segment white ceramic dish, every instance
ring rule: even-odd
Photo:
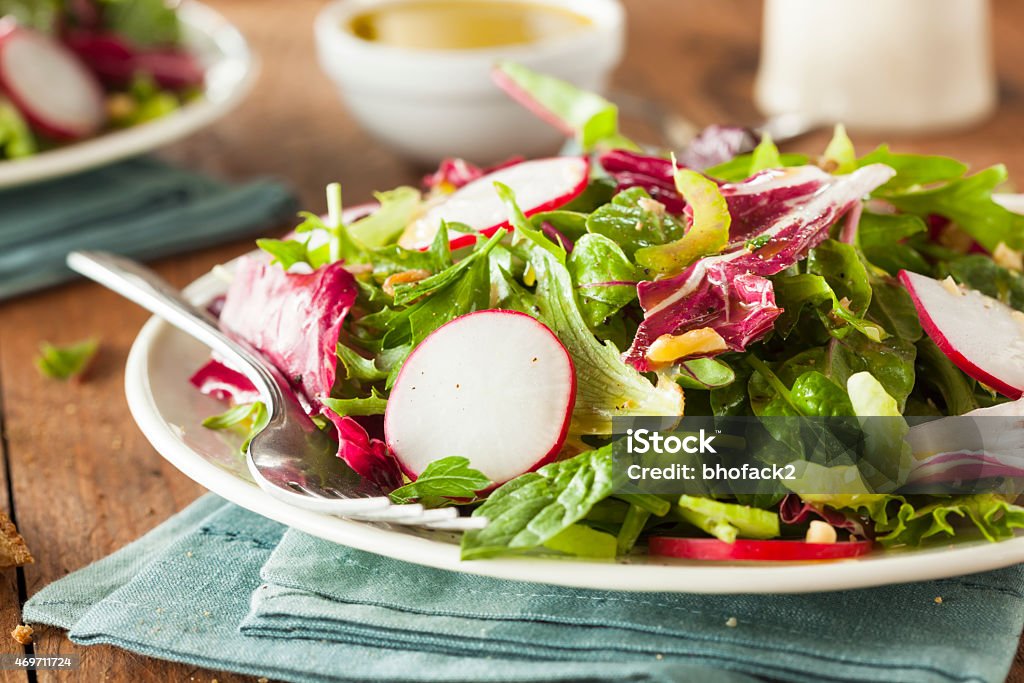
[[[554,153],[565,137],[514,101],[491,82],[490,72],[497,61],[507,59],[571,82],[589,91],[602,91],[612,69],[617,65],[623,52],[625,14],[618,0],[540,0],[590,18],[593,25],[569,35],[526,45],[459,50],[426,50],[401,48],[362,40],[346,29],[349,19],[368,8],[391,0],[337,0],[323,8],[314,25],[319,64],[338,89],[349,110],[367,131],[408,157],[432,165],[446,157],[461,157],[477,163],[495,163],[521,153],[529,158]]]
[[[849,589],[940,578],[994,569],[1024,561],[1024,535],[1001,543],[970,541],[912,551],[878,552],[860,559],[822,563],[704,563],[636,557],[625,563],[613,563],[521,558],[460,562],[456,535],[348,521],[290,507],[262,492],[250,479],[236,445],[200,425],[202,419],[223,409],[223,405],[199,394],[187,382],[189,375],[209,358],[206,348],[158,319],[150,319],[142,329],[129,354],[126,371],[126,393],[132,416],[158,452],[186,475],[213,492],[256,513],[333,542],[411,562],[439,568],[501,578],[598,589],[714,593],[791,593]],[[204,275],[185,291],[194,302],[205,302],[223,291],[226,285],[213,274]],[[1024,195],[1005,196],[1003,204],[1024,213]]]
[[[214,10],[193,0],[186,0],[179,9],[186,44],[200,59],[205,69],[206,79],[204,96],[172,113],[151,122],[123,130],[104,134],[97,137],[13,161],[0,161],[0,188],[7,188],[63,176],[150,151],[189,135],[219,119],[241,102],[255,81],[257,70],[256,61],[245,39],[238,30]]]

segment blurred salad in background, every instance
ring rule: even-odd
[[[174,5],[163,0],[0,0],[0,159],[17,159],[111,130],[133,126],[164,116],[201,94],[204,76],[200,62],[183,46],[181,25]]]

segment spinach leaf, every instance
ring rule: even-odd
[[[636,251],[642,248],[674,241],[682,237],[685,231],[683,224],[666,212],[643,188],[633,187],[618,193],[611,202],[602,206],[592,213],[587,220],[587,232],[603,235],[618,244],[629,258],[633,258]]]
[[[808,257],[808,272],[824,277],[837,296],[850,302],[849,307],[852,311],[863,315],[867,310],[872,298],[872,289],[869,282],[868,273],[859,256],[855,247],[835,240],[827,240],[811,251]]]
[[[980,254],[968,254],[938,265],[937,277],[951,276],[958,282],[994,298],[1018,310],[1024,311],[1024,275],[1001,267],[988,257]]]
[[[980,407],[974,393],[975,382],[956,367],[931,339],[923,338],[917,344],[917,361],[921,381],[937,389],[945,405],[945,415],[961,415]]]
[[[416,480],[396,489],[388,495],[395,504],[404,504],[418,502],[429,508],[441,507],[453,503],[452,499],[475,499],[478,492],[487,488],[492,483],[487,476],[469,466],[470,462],[467,458],[459,456],[451,456],[431,462],[417,478]]]
[[[878,214],[866,211],[861,216],[857,232],[858,245],[869,262],[894,276],[902,269],[920,273],[928,273],[930,269],[928,262],[911,244],[905,243],[907,239],[917,234],[926,232],[927,227],[922,217],[905,214]]]
[[[753,152],[736,156],[730,160],[706,169],[702,172],[706,175],[729,183],[742,181],[754,174],[754,157]],[[810,160],[806,155],[798,154],[780,154],[777,167],[790,167],[806,165]]]
[[[593,329],[637,298],[636,282],[637,276],[636,269],[618,245],[607,237],[597,234],[587,234],[578,240],[568,259],[568,269],[577,288],[581,310],[588,325]]]
[[[495,490],[481,506],[474,511],[473,516],[489,519],[485,528],[463,534],[461,556],[465,560],[528,552],[537,549],[586,516],[595,504],[609,496],[613,487],[612,446],[608,445],[599,449],[585,452],[570,459],[549,464],[536,471],[519,476]]]

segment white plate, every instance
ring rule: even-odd
[[[0,188],[12,187],[66,175],[150,151],[191,134],[225,115],[245,97],[255,80],[257,69],[255,59],[241,33],[214,10],[193,0],[186,0],[178,10],[185,42],[189,50],[198,56],[205,70],[205,86],[203,96],[174,112],[150,122],[37,154],[23,159],[0,161]]]
[[[971,541],[919,550],[879,552],[854,560],[814,563],[705,563],[633,557],[620,563],[526,558],[460,561],[456,535],[349,521],[293,508],[263,493],[251,480],[236,445],[200,425],[203,418],[222,411],[225,406],[196,392],[186,380],[208,358],[207,349],[158,319],[150,319],[142,329],[129,354],[126,371],[126,395],[132,415],[151,443],[168,461],[199,484],[233,502],[276,521],[333,542],[422,565],[501,578],[598,589],[708,593],[790,593],[857,588],[948,577],[999,568],[1024,561],[1024,536],[999,543]],[[224,291],[226,285],[213,274],[204,275],[185,291],[194,302],[206,302]],[[1024,212],[1024,196],[1007,197],[1004,204]]]

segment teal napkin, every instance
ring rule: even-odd
[[[104,249],[143,260],[194,250],[266,231],[294,214],[295,203],[288,189],[274,181],[260,180],[241,185],[231,185],[200,174],[176,168],[154,158],[141,157],[64,178],[0,191],[0,300],[72,279],[73,275],[64,265],[64,256],[73,249]]]
[[[239,629],[249,610],[250,596],[260,587],[260,571],[286,530],[282,526],[208,495],[146,536],[114,554],[41,590],[24,605],[23,618],[29,623],[56,625],[69,630],[69,637],[79,644],[112,644],[144,655],[278,680],[303,682],[352,681],[421,681],[425,683],[460,681],[508,682],[573,681],[707,681],[711,683],[750,683],[753,679],[740,674],[694,664],[675,657],[636,656],[613,662],[583,656],[573,661],[549,661],[480,653],[470,655],[446,654],[411,643],[399,647],[379,639],[326,640],[311,630],[307,639],[250,637]],[[415,613],[410,612],[405,628],[415,631]]]

